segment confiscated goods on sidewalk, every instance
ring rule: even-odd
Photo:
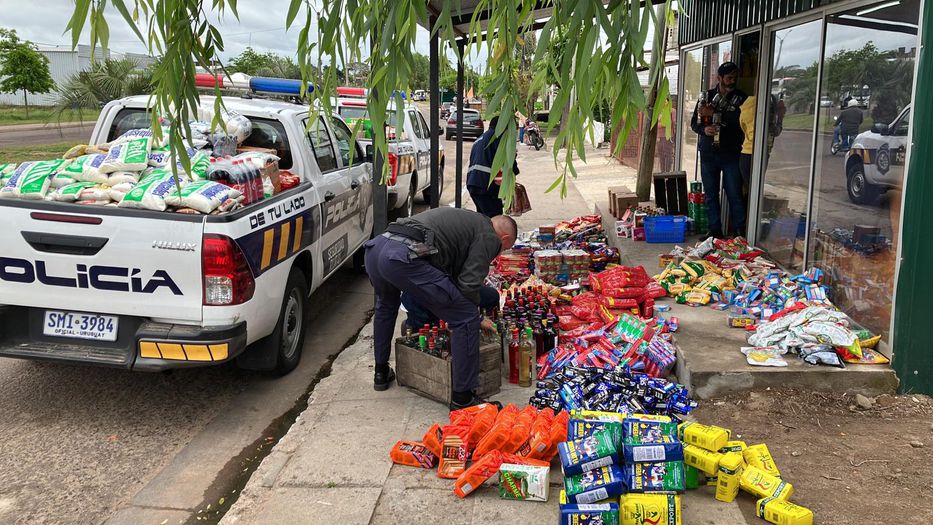
[[[561,505],[560,512],[560,525],[602,525],[618,523],[620,518],[619,511],[619,505],[615,503],[604,503],[602,504],[571,504]]]
[[[425,434],[420,442],[399,441],[390,453],[392,460],[399,464],[428,468],[429,457],[438,457],[437,476],[454,480],[454,493],[460,497],[466,497],[499,472],[506,464],[505,488],[499,489],[510,491],[509,499],[522,499],[530,501],[546,501],[548,484],[547,475],[551,459],[558,453],[558,444],[566,441],[569,416],[568,412],[555,413],[549,409],[539,410],[531,405],[520,409],[511,403],[500,410],[493,404],[488,403],[450,412],[448,424],[435,424]],[[509,478],[517,485],[508,486]]]
[[[795,353],[807,363],[843,367],[843,362],[860,363],[887,363],[887,359],[872,350],[864,351],[868,345],[876,345],[880,337],[858,327],[843,313],[835,309],[828,296],[828,287],[823,283],[824,273],[816,267],[797,275],[788,274],[766,259],[762,251],[751,246],[742,238],[723,240],[709,238],[688,251],[677,246],[669,255],[669,263],[654,279],[679,303],[698,307],[704,305],[727,312],[727,325],[749,331],[749,349],[742,348],[751,366],[787,366],[780,354]],[[813,349],[813,345],[829,345],[818,350]],[[829,349],[837,354],[838,360],[828,354]]]
[[[621,525],[682,525],[682,511],[681,496],[673,494],[640,494],[634,493],[621,496]]]
[[[499,496],[504,499],[547,502],[549,495],[550,473],[550,465],[544,466],[525,465],[505,463],[499,467]]]

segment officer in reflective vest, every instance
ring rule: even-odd
[[[470,160],[467,177],[467,188],[478,212],[491,218],[503,214],[503,202],[499,196],[501,180],[501,172],[490,182],[491,167],[500,142],[499,138],[493,137],[498,123],[498,116],[492,118],[487,129],[479,139],[475,141],[471,149]],[[513,173],[517,175],[519,171],[516,160],[513,166]]]

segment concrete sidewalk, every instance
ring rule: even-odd
[[[559,512],[557,500],[563,480],[559,465],[552,466],[550,499],[547,503],[514,502],[499,499],[494,479],[464,500],[453,494],[453,481],[438,478],[435,471],[395,465],[389,460],[389,451],[397,440],[419,440],[432,423],[448,421],[448,408],[395,385],[386,392],[373,392],[372,323],[361,331],[359,338],[336,359],[330,375],[317,385],[305,411],[259,467],[221,524],[411,523],[482,524],[497,522],[556,523]],[[556,173],[550,152],[526,150],[520,152],[521,182],[527,187],[534,210],[518,221],[523,230],[593,212],[595,203],[608,185],[627,184],[624,169],[616,176],[601,151],[594,151],[589,165],[578,167],[580,179],[569,184],[567,199],[560,200],[559,193],[544,194]],[[723,504],[714,500],[712,486],[684,495],[684,524],[746,524],[737,504]],[[533,390],[506,384],[493,399],[524,406]]]

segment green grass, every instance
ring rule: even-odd
[[[797,130],[812,131],[813,127],[814,115],[808,114],[789,114],[785,116],[783,123],[783,129],[788,130]],[[820,130],[824,132],[832,132],[834,124],[835,117],[838,113],[838,111],[827,117],[826,108],[822,108],[821,113]],[[873,119],[866,114],[862,125],[860,129],[863,131],[870,129],[873,123]]]
[[[33,160],[49,160],[60,158],[70,148],[76,144],[72,142],[37,145],[15,146],[5,146],[0,149],[0,164],[9,163],[18,163]]]
[[[37,106],[30,106],[27,119],[26,108],[19,106],[0,106],[0,125],[28,124],[45,123],[56,123],[59,121],[58,116],[53,115],[53,108]],[[61,114],[61,122],[72,122],[83,121],[89,123],[94,123],[99,115],[100,110],[83,109],[79,112],[75,110],[67,110]]]

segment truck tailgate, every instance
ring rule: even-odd
[[[0,304],[25,306],[67,311],[137,316],[182,321],[200,321],[202,316],[201,246],[203,223],[201,218],[131,211],[112,208],[94,210],[73,205],[54,205],[19,201],[0,204]]]

